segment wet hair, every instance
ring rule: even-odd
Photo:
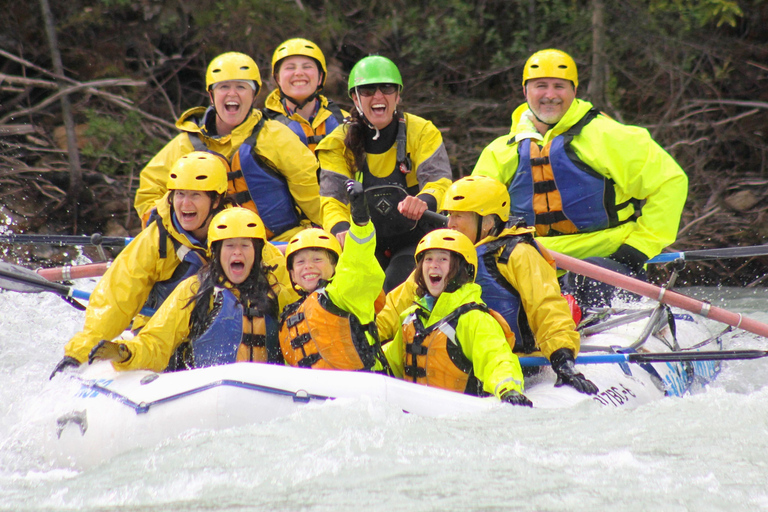
[[[348,151],[353,156],[349,158],[348,152],[345,156],[347,164],[353,175],[364,168],[366,161],[366,154],[365,147],[366,135],[372,132],[365,119],[355,106],[350,110],[350,116],[343,122],[348,126],[344,143]],[[403,115],[397,108],[393,114],[393,119],[397,119]]]
[[[267,266],[263,264],[262,253],[265,242],[261,239],[254,238],[252,241],[254,249],[254,262],[250,272],[244,282],[233,286],[239,291],[240,301],[244,306],[254,308],[266,316],[277,316],[278,310],[278,302],[277,295],[271,284],[277,281],[273,273],[277,266]],[[197,272],[200,286],[198,291],[184,307],[188,307],[194,304],[190,322],[192,339],[201,333],[195,327],[203,326],[208,320],[210,304],[210,299],[216,285],[220,285],[227,281],[220,259],[222,241],[215,241],[212,246],[212,259]]]
[[[469,270],[469,266],[464,257],[457,253],[452,251],[448,251],[450,255],[450,266],[448,274],[446,278],[446,285],[444,292],[453,292],[457,290],[466,283],[472,282],[472,276]],[[417,287],[416,295],[420,297],[429,293],[423,271],[423,257],[427,251],[419,256],[421,256],[416,266],[414,276]],[[432,250],[440,250],[438,249],[429,249]]]

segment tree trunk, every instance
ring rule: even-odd
[[[82,186],[82,174],[75,130],[75,126],[68,95],[63,95],[61,99],[62,114],[66,130],[67,138],[68,159],[70,168],[70,181],[67,196],[72,216],[73,234],[77,231],[78,200]],[[51,57],[55,72],[61,76],[65,75],[58,44],[52,12],[48,0],[39,0],[44,19],[45,26],[50,46]],[[60,89],[65,84],[59,84]]]
[[[587,92],[588,97],[598,109],[604,108],[605,104],[607,66],[605,50],[605,24],[604,20],[605,10],[604,0],[592,0],[592,32],[593,36],[591,76]]]

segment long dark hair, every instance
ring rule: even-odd
[[[273,272],[276,267],[263,265],[262,252],[265,244],[264,240],[253,238],[252,242],[254,247],[254,262],[250,273],[243,283],[232,286],[238,290],[240,295],[240,302],[246,307],[256,309],[266,316],[276,317],[278,312],[278,304],[277,295],[269,282],[276,282]],[[198,291],[190,300],[185,307],[194,304],[191,316],[191,338],[208,322],[210,302],[215,286],[221,286],[228,282],[220,260],[222,241],[215,241],[212,246],[213,257],[210,262],[201,268],[197,274],[200,284]]]
[[[348,151],[353,156],[350,160],[348,152],[345,156],[347,161],[347,165],[353,174],[363,169],[366,161],[366,155],[365,146],[366,136],[370,134],[373,130],[367,121],[357,108],[353,107],[350,112],[350,116],[343,122],[348,126],[344,143]],[[403,115],[398,108],[393,114],[393,120],[398,118]]]
[[[449,272],[446,278],[447,285],[443,291],[451,293],[457,290],[463,285],[473,280],[469,270],[469,266],[464,257],[457,253],[452,251],[448,251],[451,258]],[[417,287],[416,293],[419,298],[429,293],[426,283],[423,271],[423,256],[429,251],[425,251],[421,256],[416,266],[414,276]]]

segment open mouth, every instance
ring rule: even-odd
[[[226,112],[231,113],[237,113],[241,105],[237,102],[231,101],[229,101],[225,103],[225,108]]]
[[[230,263],[230,268],[235,272],[241,272],[244,270],[245,266],[244,262],[236,260],[231,262]]]
[[[441,283],[443,279],[443,275],[434,274],[430,274],[428,277],[429,280],[431,285],[436,287],[437,286]]]
[[[197,216],[197,211],[187,212],[182,211],[181,214],[181,221],[186,223],[191,222],[195,220]]]
[[[371,110],[374,114],[378,115],[382,115],[385,114],[386,110],[386,105],[382,104],[374,104],[376,105],[371,105]]]

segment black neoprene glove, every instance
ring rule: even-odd
[[[354,180],[348,180],[346,183],[346,190],[349,201],[350,207],[351,218],[354,223],[362,227],[370,221],[370,216],[362,184]]]
[[[117,343],[106,340],[102,340],[89,352],[88,363],[91,364],[96,360],[105,360],[122,362],[126,362],[133,355],[125,343]]]
[[[648,258],[645,254],[631,246],[626,244],[623,244],[612,254],[608,257],[611,259],[626,266],[633,274],[639,274],[643,271],[643,267]]]
[[[595,394],[599,391],[598,387],[581,373],[575,370],[574,357],[573,352],[567,348],[560,348],[550,355],[550,362],[553,369],[558,377],[555,387],[560,387],[564,385],[569,385],[581,393],[589,395]]]
[[[529,407],[533,407],[533,403],[524,395],[514,390],[509,390],[500,397],[501,401],[513,405]]]
[[[57,373],[60,373],[69,368],[77,368],[80,366],[80,362],[76,359],[69,356],[65,356],[56,366],[50,376],[49,380],[53,378]]]

